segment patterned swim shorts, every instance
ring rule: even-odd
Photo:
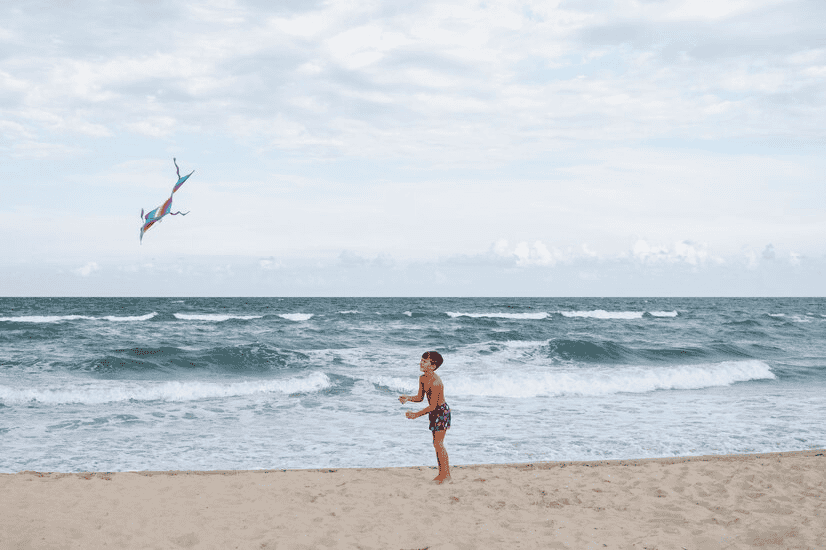
[[[451,414],[450,409],[446,402],[441,405],[438,405],[434,410],[428,413],[430,425],[429,427],[432,432],[446,430],[450,428],[451,418]]]

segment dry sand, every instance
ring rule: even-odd
[[[549,549],[657,549],[694,550],[744,548],[826,548],[826,450],[796,452],[614,461],[452,466],[452,483],[437,486],[429,482],[436,474],[434,467],[409,468],[183,472],[140,472],[72,474],[26,472],[0,475],[0,549],[49,548],[128,548],[305,549],[350,548],[409,550],[545,548]]]

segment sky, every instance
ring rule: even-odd
[[[826,3],[821,0],[342,1],[82,1],[2,2],[0,17],[0,296],[826,296]],[[190,178],[174,195],[172,209],[190,214],[166,217],[140,238],[141,214],[163,204],[177,179],[173,158]]]

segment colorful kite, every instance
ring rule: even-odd
[[[178,180],[174,187],[170,196],[162,205],[155,209],[144,215],[144,209],[141,210],[141,217],[143,224],[141,228],[140,239],[142,245],[142,238],[145,232],[156,223],[161,221],[162,218],[167,215],[185,215],[190,212],[184,213],[180,211],[173,213],[171,210],[172,199],[174,194],[192,174],[194,170],[185,176],[181,177],[179,168],[175,158],[173,158],[178,176]]]

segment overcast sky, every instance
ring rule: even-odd
[[[0,10],[0,295],[253,296],[559,296],[826,295],[826,1],[810,0],[369,1],[144,1],[2,2]],[[174,156],[184,173],[196,171],[174,196],[173,209],[191,214],[164,218],[139,241],[141,209],[152,210],[167,198],[176,180]]]

